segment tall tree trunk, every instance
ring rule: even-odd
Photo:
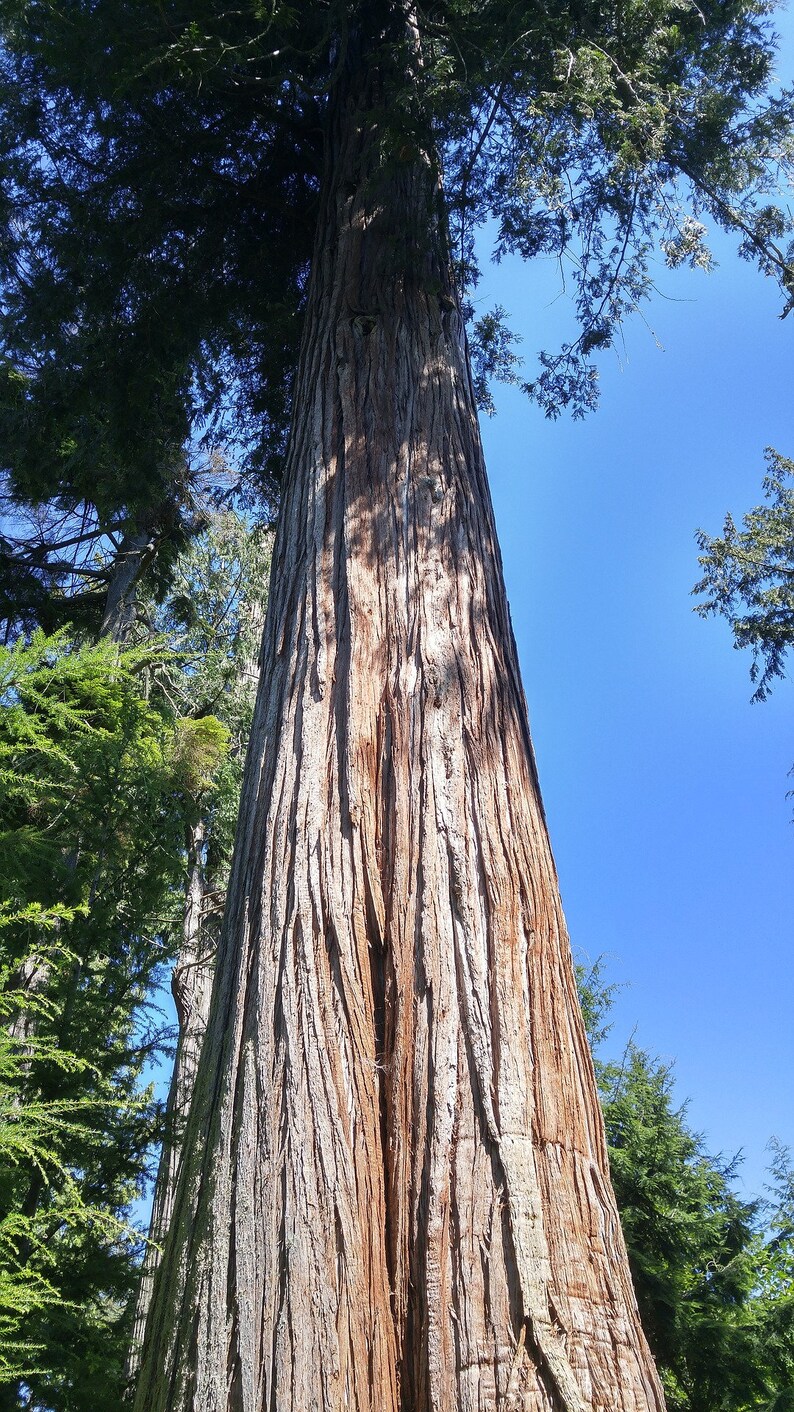
[[[208,1019],[216,950],[207,932],[204,915],[206,889],[202,856],[205,831],[204,821],[200,820],[188,829],[185,901],[181,947],[173,970],[171,986],[177,1012],[178,1038],[166,1109],[165,1131],[155,1187],[149,1231],[136,1302],[126,1372],[130,1381],[135,1378],[162,1245],[168,1233],[173,1211],[184,1130],[192,1098],[198,1064]]]
[[[106,599],[99,637],[108,637],[122,644],[128,636],[133,624],[136,597],[140,580],[157,547],[158,534],[150,528],[136,524],[126,532],[114,562]]]
[[[546,1412],[660,1412],[664,1403],[639,1322],[607,1166],[605,1141],[543,815],[485,474],[461,319],[449,273],[433,163],[410,139],[393,141],[370,65],[368,95],[342,88],[335,107],[263,649],[263,669],[211,1015],[188,1131],[173,1223],[150,1314],[136,1407],[145,1412],[465,1412],[499,1408]]]
[[[22,961],[10,979],[10,989],[30,997],[38,996],[46,991],[51,971],[50,963],[46,958],[34,953]],[[36,1037],[39,1028],[38,1013],[23,1007],[13,1012],[9,1019],[7,1027],[9,1037],[24,1048]]]
[[[187,829],[186,848],[185,902],[181,944],[172,975],[171,986],[177,1013],[178,1039],[167,1103],[165,1129],[153,1199],[147,1245],[142,1268],[125,1371],[131,1388],[136,1380],[156,1272],[172,1218],[184,1134],[191,1105],[200,1055],[207,1027],[217,949],[219,922],[223,912],[227,877],[226,859],[212,848],[206,849],[208,830],[206,819],[201,818]],[[259,662],[268,589],[264,580],[246,583],[248,597],[239,617],[244,627],[243,642],[251,645],[239,653],[239,678],[242,694],[252,706],[259,680]]]

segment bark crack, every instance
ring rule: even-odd
[[[458,922],[456,938],[461,934],[465,945],[457,947],[458,974],[462,979],[462,1009],[467,1044],[473,1057],[479,1088],[479,1096],[489,1135],[496,1148],[503,1173],[524,1312],[517,1349],[519,1363],[527,1328],[559,1403],[559,1412],[590,1412],[581,1395],[575,1374],[549,1312],[550,1294],[548,1283],[535,1272],[549,1266],[549,1256],[543,1227],[541,1191],[536,1172],[529,1173],[526,1161],[519,1177],[503,1140],[492,1095],[488,1062],[492,1049],[484,1045],[482,1033],[474,1033],[473,1013],[477,1005],[466,954],[472,940],[466,902],[466,874],[459,844],[445,822],[451,905]],[[523,1212],[516,1198],[517,1189],[521,1191],[521,1201],[531,1209]],[[517,1373],[514,1359],[508,1386]]]

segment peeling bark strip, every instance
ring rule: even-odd
[[[431,163],[421,155],[391,155],[377,104],[337,99],[264,641],[263,670],[213,1005],[181,1171],[174,1223],[155,1290],[136,1405],[140,1412],[449,1412],[663,1412],[663,1399],[640,1328],[608,1172],[604,1137],[540,800],[483,463],[461,322],[449,276]]]

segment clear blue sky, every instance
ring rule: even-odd
[[[601,359],[601,410],[583,422],[549,422],[513,388],[497,391],[498,414],[482,428],[547,815],[574,947],[593,958],[607,952],[610,978],[627,983],[614,1009],[613,1047],[621,1047],[635,1026],[640,1046],[676,1063],[679,1095],[712,1152],[743,1153],[745,1191],[761,1193],[772,1134],[794,1146],[794,827],[792,714],[794,685],[786,678],[763,705],[750,704],[749,654],[735,652],[727,623],[696,617],[690,590],[699,575],[694,531],[719,532],[727,509],[737,518],[762,500],[763,450],[768,444],[794,457],[794,314],[780,322],[781,298],[770,282],[733,254],[733,242],[717,240],[719,268],[711,274],[659,270],[660,291],[645,310],[650,330],[637,318],[625,329],[625,347]],[[553,268],[507,263],[488,269],[480,291],[484,308],[501,301],[510,311],[527,360],[572,330]],[[786,18],[786,63],[794,50],[794,20]]]

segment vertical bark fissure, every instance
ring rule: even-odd
[[[513,1405],[527,1412],[662,1412],[663,1401],[639,1326],[606,1170],[603,1137],[535,773],[478,434],[464,340],[436,215],[432,163],[419,151],[390,150],[383,88],[372,64],[337,95],[265,637],[263,686],[257,706],[215,995],[180,1180],[175,1219],[149,1322],[137,1404],[142,1412],[304,1412],[484,1412]]]

